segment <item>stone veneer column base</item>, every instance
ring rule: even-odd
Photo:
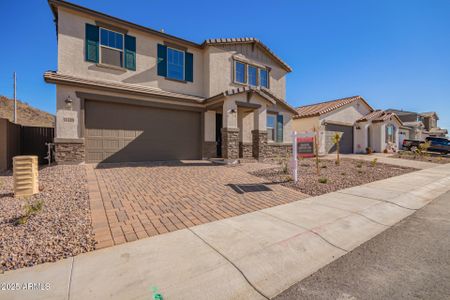
[[[85,161],[85,145],[83,139],[55,139],[55,160],[57,164],[77,164],[81,163]]]
[[[266,158],[267,154],[267,131],[259,130],[253,130],[252,133],[252,147],[253,157],[258,160]]]
[[[244,142],[240,142],[239,145],[239,158],[251,159],[253,156],[252,143]]]
[[[203,142],[202,151],[202,156],[204,159],[215,158],[217,157],[217,143],[213,141],[205,141]]]
[[[225,159],[238,159],[239,157],[239,128],[223,128],[221,129],[222,137],[222,157]]]

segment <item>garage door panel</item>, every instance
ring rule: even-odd
[[[201,123],[200,112],[182,111],[145,107],[90,101],[85,101],[85,116],[86,162],[117,162],[163,160],[186,159],[201,159]]]
[[[353,126],[349,126],[332,124],[327,124],[325,128],[326,132],[325,133],[325,144],[327,153],[335,153],[337,149],[335,144],[332,142],[334,134],[338,133],[342,136],[339,144],[340,148],[340,153],[353,153]]]

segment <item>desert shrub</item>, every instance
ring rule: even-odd
[[[326,184],[328,182],[327,178],[320,178],[319,177],[318,182],[322,184]]]
[[[25,205],[24,203],[23,210],[24,210],[22,216],[19,217],[17,221],[18,224],[26,224],[28,220],[31,216],[36,214],[43,209],[43,201],[41,200],[33,201],[32,202],[31,197],[27,197],[24,199]]]
[[[375,167],[377,163],[377,158],[374,158],[370,163],[372,167]]]
[[[362,162],[358,162],[356,165],[357,168],[362,168],[363,165]]]

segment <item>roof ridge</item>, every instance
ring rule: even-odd
[[[342,98],[331,100],[320,102],[315,103],[301,106],[297,107],[297,109],[313,106],[318,105],[329,103],[340,101],[349,100],[351,99],[362,98],[360,95],[356,95],[354,96],[353,96]]]

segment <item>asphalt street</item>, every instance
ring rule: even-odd
[[[274,299],[280,300],[285,299],[450,299],[450,191],[415,213],[389,229],[285,291]]]

